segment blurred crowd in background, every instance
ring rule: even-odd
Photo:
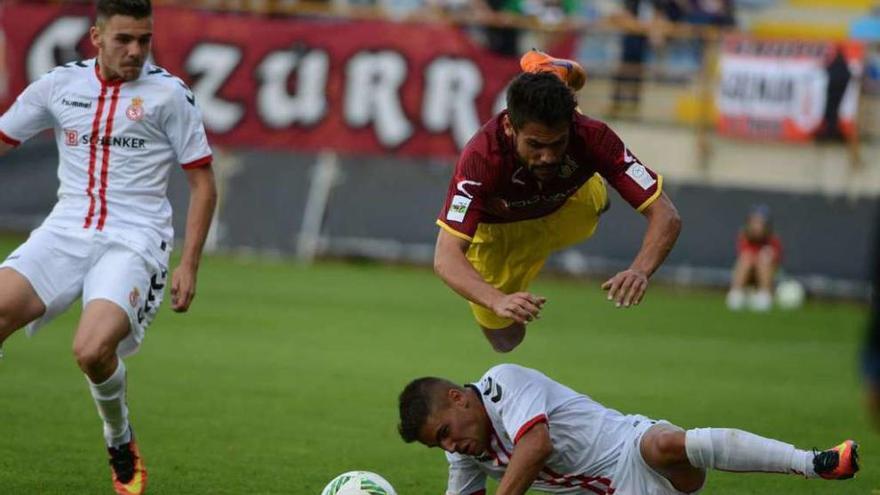
[[[646,117],[639,108],[644,80],[686,82],[709,76],[718,54],[706,52],[706,46],[717,47],[716,41],[727,32],[741,32],[759,36],[838,41],[850,39],[866,43],[863,91],[870,96],[880,94],[880,2],[872,0],[444,0],[157,0],[155,4],[264,14],[268,16],[319,16],[427,22],[455,22],[475,40],[496,54],[514,59],[532,47],[547,49],[562,37],[577,32],[576,57],[588,70],[592,78],[604,78],[612,81],[613,87],[608,90],[609,102],[602,110],[605,116]],[[46,3],[50,4],[89,3],[85,0],[5,0],[5,4]],[[4,50],[0,50],[0,98],[6,92]],[[880,126],[870,116],[864,125],[869,129]],[[691,121],[695,117],[676,115],[673,121]],[[668,111],[658,117],[663,121],[671,115]],[[677,115],[688,111],[674,108]],[[3,35],[0,31],[0,49],[3,43]]]

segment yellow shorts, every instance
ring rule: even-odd
[[[601,176],[595,174],[558,210],[544,217],[510,223],[496,224],[480,224],[474,236],[466,257],[487,282],[507,294],[525,290],[538,273],[551,253],[568,247],[592,236],[598,226],[599,216],[606,206],[608,201],[606,186]],[[499,317],[490,309],[471,303],[472,311],[479,325],[491,329],[502,329],[512,324],[513,320]]]

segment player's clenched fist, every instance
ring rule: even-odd
[[[506,295],[498,300],[491,308],[497,315],[503,318],[509,318],[521,324],[525,324],[539,318],[540,311],[546,301],[545,297],[539,296],[526,292],[517,292],[512,294]]]
[[[174,272],[172,276],[172,284],[170,290],[172,301],[172,307],[175,312],[186,312],[189,308],[195,296],[196,278],[196,271],[181,264]]]
[[[602,289],[608,291],[608,300],[614,300],[616,307],[627,307],[640,303],[648,286],[648,280],[647,275],[637,270],[629,269],[617,274],[602,285]]]

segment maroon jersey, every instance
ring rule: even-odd
[[[741,255],[745,253],[756,255],[767,246],[772,250],[774,262],[779,263],[782,258],[782,243],[778,236],[771,234],[765,239],[761,240],[749,240],[744,232],[740,232],[737,239],[737,254]]]
[[[660,195],[663,178],[642,164],[625,146],[619,137],[604,123],[576,113],[572,122],[569,142],[558,178],[541,184],[516,157],[514,139],[505,135],[501,121],[506,111],[498,115],[482,127],[466,146],[456,166],[447,194],[446,200],[437,222],[462,237],[471,241],[480,223],[506,223],[543,217],[557,210],[597,172],[634,208],[641,211]]]

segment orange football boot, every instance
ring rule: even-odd
[[[586,72],[580,64],[572,60],[555,58],[547,54],[536,49],[532,49],[520,58],[520,64],[523,71],[532,73],[545,72],[550,72],[555,74],[569,86],[574,91],[580,90],[584,85],[586,81]]]
[[[116,448],[108,447],[110,458],[109,462],[112,469],[112,481],[115,492],[119,495],[141,495],[145,493],[147,482],[147,472],[133,435],[131,441]]]
[[[858,444],[852,440],[847,440],[842,443],[834,447],[824,451],[816,453],[813,460],[814,471],[820,476],[825,479],[834,480],[841,480],[853,478],[855,474],[859,471],[858,458]]]

